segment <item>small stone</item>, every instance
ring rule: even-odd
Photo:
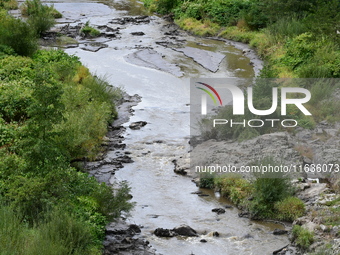
[[[211,210],[213,211],[211,212],[216,212],[217,214],[221,214],[225,213],[225,209],[221,208],[215,208]]]
[[[340,229],[339,226],[335,226],[331,229],[331,233],[334,235],[338,235]]]
[[[318,136],[319,135],[323,134],[323,130],[321,128],[317,128],[315,132]]]
[[[313,162],[311,159],[305,156],[303,156],[303,163],[306,164],[312,164]]]
[[[205,243],[208,241],[205,239],[201,239],[200,242]]]
[[[134,122],[129,125],[129,128],[135,130],[137,130],[146,125],[148,123],[145,121],[136,121],[138,122]]]
[[[243,49],[242,52],[244,54],[251,52],[250,51],[250,49]]]
[[[131,35],[138,36],[142,36],[146,34],[143,32],[132,32]]]
[[[216,231],[215,230],[212,234],[213,237],[219,237],[221,235]]]
[[[245,235],[242,237],[245,239],[255,238],[250,234],[249,233]]]
[[[326,232],[330,229],[328,227],[322,224],[321,223],[320,228],[323,232]]]

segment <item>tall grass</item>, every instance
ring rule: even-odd
[[[293,16],[292,17],[288,16],[289,17],[284,17],[278,20],[274,23],[268,26],[265,30],[272,42],[272,43],[276,43],[283,42],[288,39],[299,35],[308,31],[308,27],[307,26],[304,22],[297,18]]]
[[[24,223],[15,211],[9,206],[2,203],[0,210],[0,255],[34,255],[38,254],[45,255],[82,255],[99,254],[99,250],[94,248],[93,239],[92,235],[86,224],[74,216],[62,211],[61,209],[55,209],[50,212],[46,218],[36,223],[35,226],[31,227]]]

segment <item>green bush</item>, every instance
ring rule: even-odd
[[[7,123],[16,122],[21,122],[26,120],[28,116],[27,111],[28,108],[31,103],[31,95],[32,91],[29,87],[30,83],[28,82],[21,82],[13,81],[4,83],[0,81],[0,95],[1,93],[0,102],[0,115]]]
[[[78,57],[69,55],[61,50],[39,50],[31,57],[38,66],[44,66],[46,69],[47,65],[57,80],[64,82],[68,81],[76,75],[77,71],[81,66],[81,62],[80,62]]]
[[[121,95],[120,91],[112,88],[108,83],[90,74],[87,68],[81,65],[78,58],[59,51],[37,51],[32,58],[16,56],[6,56],[0,59],[0,195],[5,200],[9,216],[3,216],[9,222],[19,219],[19,225],[13,225],[23,234],[19,236],[7,235],[13,240],[6,245],[0,240],[2,254],[34,255],[38,253],[47,255],[82,254],[93,254],[99,255],[105,233],[105,226],[109,221],[118,218],[122,212],[128,212],[134,204],[128,202],[129,196],[129,188],[125,182],[114,190],[104,184],[100,184],[93,178],[70,167],[70,158],[94,157],[101,143],[101,138],[107,133],[107,124],[116,114],[113,101],[119,99]],[[0,229],[1,237],[5,230]]]
[[[272,205],[273,206],[275,202],[279,201],[283,199],[292,193],[291,183],[290,185],[289,179],[282,177],[275,178],[273,177],[266,177],[266,175],[262,176],[264,177],[257,177],[254,183],[255,193],[256,199],[263,203]]]
[[[18,2],[15,0],[0,0],[0,9],[3,8],[7,10],[19,9],[18,8]]]
[[[274,207],[277,212],[277,218],[281,220],[294,222],[293,221],[296,219],[304,215],[305,211],[305,206],[303,201],[296,197],[288,197],[283,200],[275,203]]]
[[[274,209],[275,203],[283,200],[293,194],[293,188],[291,183],[289,179],[280,173],[272,172],[269,171],[263,174],[261,173],[255,175],[256,178],[253,184],[254,188],[254,198],[251,202],[250,209],[251,213],[257,218],[275,218]],[[278,166],[279,164],[272,158],[268,157],[254,163],[253,165],[260,166]]]
[[[314,241],[314,234],[308,230],[298,225],[294,225],[292,230],[292,234],[296,244],[301,248],[307,250],[309,247]]]
[[[29,25],[22,21],[14,18],[7,14],[6,11],[0,9],[0,45],[5,45],[11,47],[17,54],[25,56],[30,56],[36,51],[37,47],[37,41],[34,32]]]
[[[302,34],[297,36],[292,39],[287,41],[285,45],[286,51],[286,53],[281,62],[295,70],[297,68],[301,65],[305,63],[311,59],[319,46],[318,43],[315,42],[314,37],[311,33],[304,33]]]
[[[55,17],[61,17],[61,14],[59,13],[55,10],[53,5],[51,6],[43,5],[40,0],[26,0],[22,7],[22,14],[28,16],[27,22],[30,26],[35,31],[36,35],[40,36],[43,33],[47,31],[52,27],[55,25]]]
[[[161,14],[165,14],[171,12],[172,9],[177,5],[178,1],[179,0],[157,0],[156,3],[156,11],[160,13]]]
[[[207,173],[206,174],[202,174],[200,175],[199,186],[201,188],[213,189],[215,187],[214,180],[215,176],[213,174]]]
[[[228,197],[231,201],[237,205],[238,205],[242,204],[245,200],[247,198],[251,195],[253,191],[253,187],[250,182],[236,175],[231,175],[229,176],[220,176],[215,178],[214,181],[215,188],[220,191],[222,195]]]

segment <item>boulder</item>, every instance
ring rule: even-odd
[[[197,236],[197,232],[189,226],[187,225],[182,225],[178,227],[177,227],[171,230],[174,232],[179,235],[184,236]]]
[[[159,228],[157,228],[154,232],[155,235],[159,237],[173,237],[177,235],[176,233],[169,229]]]

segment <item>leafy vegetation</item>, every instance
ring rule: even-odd
[[[84,27],[81,29],[81,33],[85,35],[86,36],[92,37],[96,37],[100,35],[100,31],[99,31],[96,29],[90,26],[90,25],[89,21],[87,21]]]
[[[294,225],[292,230],[292,234],[296,244],[303,249],[308,249],[310,245],[314,242],[314,234],[307,229],[304,228],[298,225]]]
[[[101,149],[101,142],[107,131],[107,125],[116,115],[114,102],[121,97],[121,90],[112,88],[104,79],[91,75],[88,69],[82,65],[77,57],[68,55],[60,50],[37,50],[36,37],[54,25],[53,7],[44,6],[37,0],[25,2],[26,13],[28,17],[27,23],[9,16],[4,10],[0,8],[0,225],[0,254],[61,254],[100,254],[106,225],[110,221],[117,219],[124,212],[128,212],[133,206],[129,201],[129,188],[126,183],[122,183],[114,189],[104,184],[99,184],[93,177],[72,167],[70,161],[94,159]]]
[[[22,15],[26,16],[28,17],[27,22],[35,31],[38,36],[50,29],[50,28],[54,26],[55,22],[55,18],[61,18],[62,16],[54,7],[53,5],[49,6],[47,5],[43,5],[40,0],[26,0],[26,2],[22,5],[21,9],[22,11]]]
[[[17,9],[18,8],[18,4],[16,0],[0,0],[0,9],[3,8],[7,10]]]
[[[291,222],[300,217],[304,215],[305,211],[305,206],[303,202],[299,199],[295,197],[286,197],[286,198],[274,204],[275,209],[278,213],[278,217],[280,220],[287,221],[291,221]]]
[[[101,142],[107,131],[107,125],[117,115],[114,102],[121,98],[121,91],[110,86],[104,79],[91,75],[88,69],[82,65],[77,57],[68,55],[60,50],[38,50],[37,37],[54,25],[54,18],[60,16],[52,6],[44,5],[38,0],[24,2],[22,12],[28,17],[26,22],[11,16],[2,8],[8,1],[0,1],[0,237],[0,254],[30,254],[60,255],[69,254],[96,255],[101,253],[106,223],[116,219],[124,212],[128,213],[134,204],[129,202],[129,186],[125,183],[117,184],[114,189],[104,184],[100,184],[81,169],[72,167],[70,162],[74,161],[95,159],[97,154],[101,151]]]
[[[253,186],[251,183],[237,175],[236,176],[230,175],[232,176],[228,176],[225,178],[221,177],[217,177],[215,180],[214,185],[215,183],[215,188],[220,191],[222,195],[228,197],[231,201],[237,205],[241,205],[245,200],[247,198],[251,195],[254,190],[253,191]]]
[[[37,45],[36,36],[34,32],[28,24],[18,19],[12,17],[4,10],[0,8],[0,45],[2,45],[0,49],[0,56],[7,53],[11,53],[12,50],[19,55],[28,56],[32,55],[37,49]]]
[[[241,176],[235,174],[221,175],[207,173],[207,174],[200,176],[200,187],[214,189],[218,191],[224,196],[230,199],[238,207],[250,212],[253,218],[260,219],[265,219],[269,218],[273,219],[289,221],[291,222],[305,214],[305,209],[303,201],[296,197],[294,197],[294,190],[289,179],[284,176],[279,176],[278,173],[269,173],[259,176],[255,175],[255,179],[245,179]],[[252,165],[257,165],[261,164],[265,165],[269,164],[273,166],[278,165],[272,158],[265,158],[259,162],[256,162]]]

